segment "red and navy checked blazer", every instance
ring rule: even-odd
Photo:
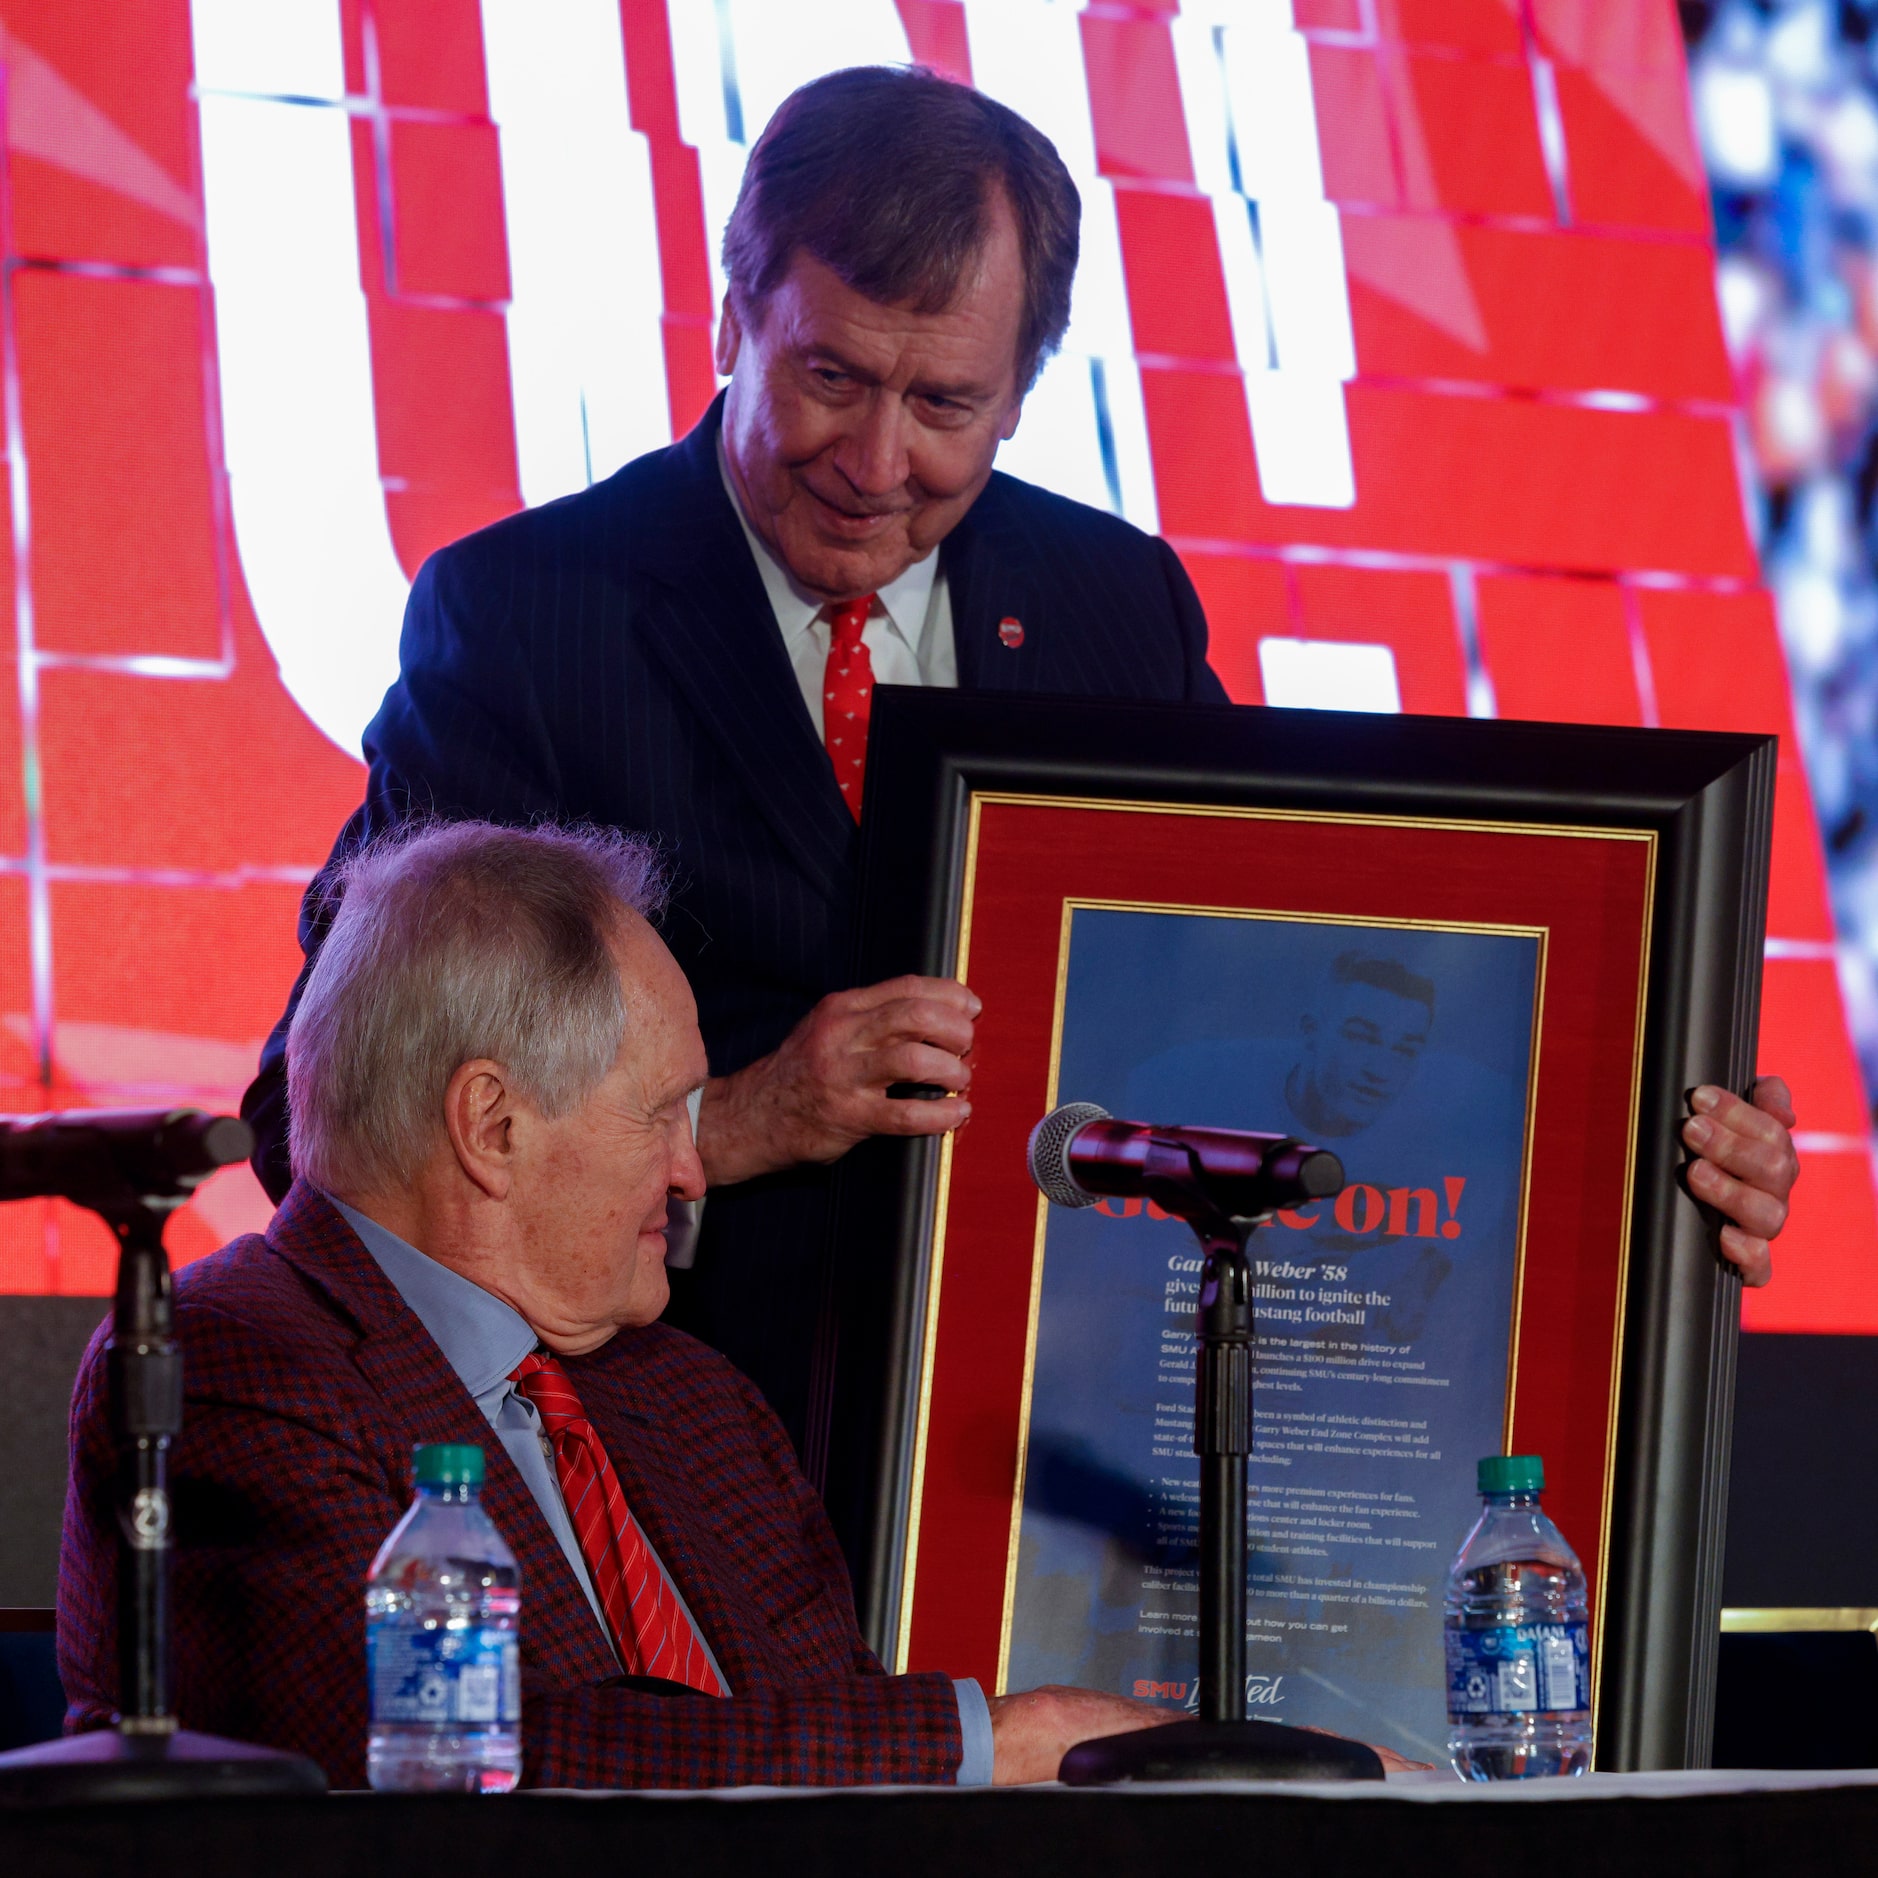
[[[185,1366],[186,1420],[174,1452],[176,1704],[185,1726],[304,1752],[341,1788],[364,1785],[367,1719],[362,1592],[371,1557],[410,1502],[413,1442],[477,1442],[487,1457],[484,1504],[521,1563],[524,1780],[533,1785],[651,1787],[947,1781],[962,1753],[955,1689],[942,1674],[889,1676],[859,1637],[847,1575],[831,1528],[772,1411],[728,1361],[663,1324],[621,1331],[593,1355],[562,1359],[613,1460],[630,1504],[709,1640],[735,1695],[662,1695],[624,1687],[586,1599],[526,1486],[447,1360],[342,1218],[317,1191],[298,1183],[263,1237],[247,1235],[178,1275],[175,1318]],[[116,1536],[102,1350],[108,1325],[87,1350],[76,1388],[59,1591],[58,1652],[72,1730],[107,1724],[115,1707]]]

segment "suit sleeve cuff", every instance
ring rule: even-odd
[[[994,1767],[993,1735],[988,1703],[978,1682],[970,1678],[954,1680],[953,1686],[958,1705],[963,1750],[956,1778],[959,1787],[992,1785]]]

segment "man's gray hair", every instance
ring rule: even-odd
[[[665,904],[665,873],[652,843],[613,831],[545,826],[522,829],[469,822],[422,826],[375,841],[339,865],[328,892],[342,896],[292,1023],[286,1048],[294,1172],[333,1193],[369,1192],[409,1179],[442,1138],[442,1098],[461,1064],[482,1057],[501,1063],[520,1093],[551,1117],[582,1103],[608,1072],[624,1039],[625,1013],[611,939],[626,911],[655,918]]]

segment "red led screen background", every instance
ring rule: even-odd
[[[1341,235],[1355,365],[1342,390],[1356,500],[1343,508],[1271,504],[1263,496],[1221,247],[1183,127],[1179,29],[1234,7],[1054,2],[1076,18],[1096,172],[1110,184],[1157,516],[1207,601],[1216,667],[1237,699],[1260,702],[1262,639],[1387,645],[1405,709],[1777,732],[1783,739],[1761,1057],[1800,1091],[1806,1168],[1775,1288],[1747,1300],[1749,1329],[1878,1332],[1878,1238],[1864,1093],[1844,1029],[1818,835],[1792,731],[1784,659],[1750,538],[1736,445],[1737,397],[1718,320],[1708,208],[1672,0],[1245,0],[1243,12],[1303,33],[1324,183]],[[5,65],[0,362],[9,520],[0,547],[0,1108],[237,1099],[297,965],[294,905],[362,788],[363,768],[318,730],[280,678],[235,536],[204,206],[202,117],[188,0],[0,0]],[[383,523],[404,578],[443,542],[519,506],[525,481],[505,326],[514,271],[478,0],[325,0],[339,23]],[[649,166],[652,213],[636,275],[656,298],[668,430],[687,428],[712,395],[709,158],[685,141],[681,0],[617,0],[620,85]],[[34,1203],[0,1209],[0,1292],[94,1293],[108,1288],[110,1245],[82,1214]],[[971,78],[978,15],[958,0],[900,0],[891,10],[913,56]],[[179,1262],[266,1218],[260,1191],[241,1169],[213,1181],[171,1232]]]

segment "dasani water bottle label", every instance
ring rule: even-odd
[[[478,1725],[511,1725],[520,1721],[518,1638],[513,1631],[491,1626],[419,1626],[388,1617],[367,1624],[367,1656],[372,1718],[375,1722],[454,1723]]]
[[[1450,1627],[1446,1633],[1449,1714],[1454,1715],[1516,1715],[1534,1712],[1572,1712],[1589,1710],[1588,1636],[1585,1623],[1570,1623],[1474,1628]]]

